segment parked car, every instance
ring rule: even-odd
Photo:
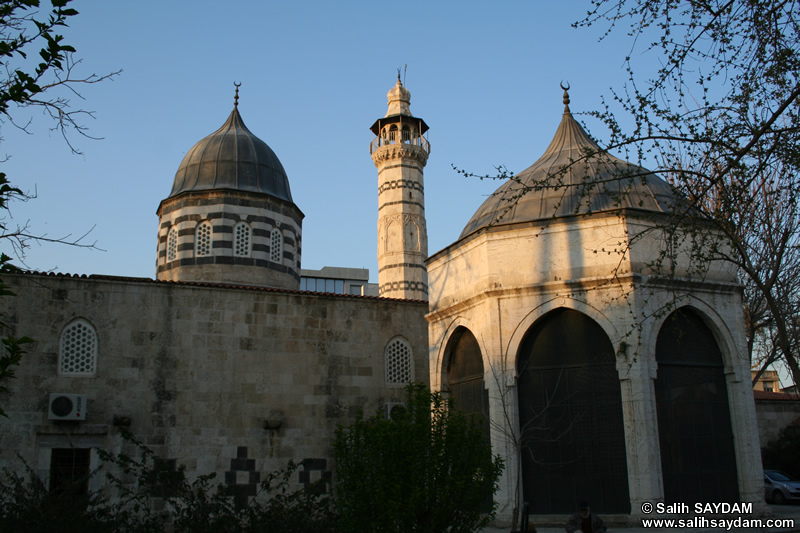
[[[778,504],[783,504],[790,501],[800,501],[800,482],[777,470],[764,470],[765,496],[766,500]]]

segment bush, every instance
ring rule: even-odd
[[[52,494],[31,468],[20,459],[25,469],[24,476],[5,468],[0,482],[0,531],[47,533],[54,531],[84,533],[158,533],[168,530],[178,533],[239,533],[273,531],[284,533],[333,532],[335,523],[329,498],[321,494],[316,486],[292,490],[290,480],[302,463],[290,462],[286,469],[273,472],[261,483],[256,498],[248,498],[233,492],[229,486],[214,483],[215,474],[203,475],[190,482],[182,465],[171,468],[129,433],[123,430],[123,438],[136,446],[139,452],[136,457],[97,450],[103,461],[116,466],[115,470],[124,477],[107,472],[109,484],[103,491],[86,494],[79,487],[87,485],[88,479],[78,479],[58,494]],[[96,470],[89,477],[100,475]]]
[[[789,475],[795,479],[800,479],[800,426],[794,425],[790,425],[782,430],[779,436],[776,440],[769,442],[766,447],[762,449],[762,459],[764,468],[779,470]]]
[[[451,401],[446,400],[438,393],[430,393],[424,385],[412,384],[407,387],[405,410],[387,419],[379,415],[366,420],[359,418],[352,426],[339,428],[335,439],[336,479],[334,497],[342,532],[437,532],[464,533],[480,530],[494,518],[494,505],[486,505],[496,491],[503,466],[500,457],[492,457],[490,447],[478,421],[454,409]]]

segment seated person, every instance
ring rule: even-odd
[[[570,517],[567,522],[565,527],[566,533],[574,533],[578,532],[587,533],[605,533],[607,529],[602,519],[598,516],[591,512],[589,504],[586,500],[579,503],[579,511]]]

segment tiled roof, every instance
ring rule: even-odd
[[[785,401],[800,401],[800,395],[776,392],[763,391],[757,390],[753,390],[754,400]]]

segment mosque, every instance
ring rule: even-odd
[[[507,521],[524,500],[535,515],[571,514],[578,499],[590,500],[595,512],[636,519],[644,502],[755,502],[754,511],[764,509],[761,463],[743,322],[741,289],[732,270],[714,262],[701,269],[685,267],[680,244],[674,269],[667,277],[655,266],[676,199],[661,177],[602,152],[571,114],[566,89],[564,114],[550,145],[532,166],[506,182],[484,202],[450,246],[428,255],[423,173],[430,152],[425,121],[410,113],[410,93],[399,80],[388,94],[388,112],[371,126],[370,154],[378,172],[377,250],[379,265],[377,296],[343,275],[323,291],[301,268],[303,213],[292,198],[289,178],[274,151],[246,127],[237,103],[221,128],[192,146],[178,167],[170,194],[158,206],[156,278],[24,273],[4,277],[17,296],[2,299],[13,334],[36,337],[2,403],[9,416],[0,433],[0,465],[12,467],[20,454],[52,486],[99,465],[98,448],[118,452],[128,449],[114,426],[126,427],[171,466],[184,465],[190,475],[212,473],[243,495],[254,495],[259,481],[291,459],[312,459],[299,474],[298,484],[335,476],[331,445],[336,426],[352,421],[358,412],[391,414],[409,381],[422,382],[452,398],[458,408],[482,415],[494,451],[506,464],[497,495],[498,520]],[[544,179],[557,179],[557,186],[543,187]]]

